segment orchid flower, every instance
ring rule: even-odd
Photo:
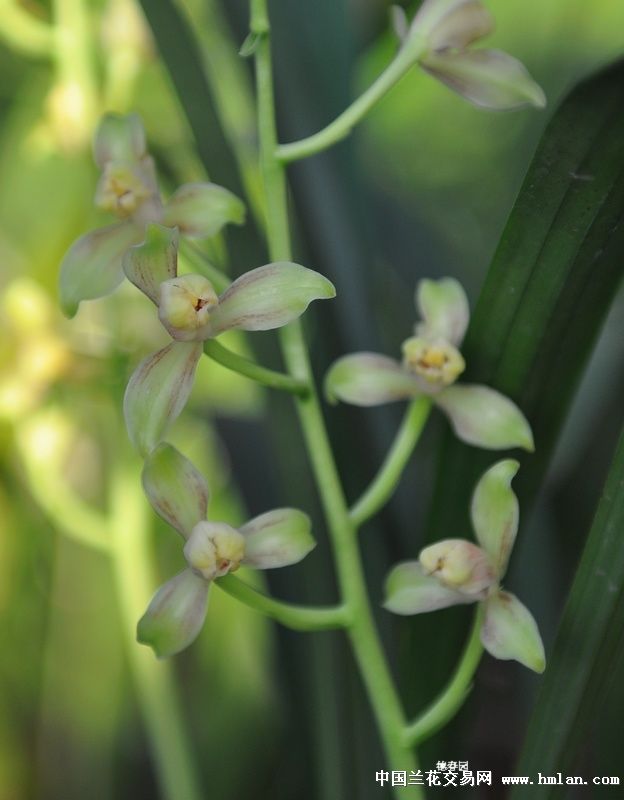
[[[60,287],[61,306],[66,315],[73,316],[82,300],[95,299],[111,293],[123,280],[122,259],[128,249],[142,241],[145,235],[146,224],[156,222],[171,227],[177,227],[182,235],[192,239],[215,236],[227,223],[242,224],[245,216],[244,204],[227,189],[211,183],[191,183],[180,186],[164,204],[159,194],[154,163],[147,151],[145,134],[140,118],[135,114],[124,115],[106,114],[96,132],[94,142],[94,159],[101,172],[95,195],[95,205],[119,218],[118,222],[83,235],[72,244],[61,264]]]
[[[203,476],[188,459],[169,443],[162,443],[147,458],[143,472],[143,485],[147,496],[156,512],[180,533],[185,542],[183,551],[188,567],[158,589],[138,624],[137,635],[139,642],[150,645],[159,658],[170,656],[181,651],[193,642],[200,632],[206,616],[209,590],[213,580],[235,571],[242,565],[261,570],[292,565],[302,560],[315,546],[309,518],[301,511],[290,508],[275,509],[253,518],[237,529],[225,523],[206,520],[209,498],[208,486]]]
[[[130,248],[124,259],[123,266],[128,279],[147,295],[158,308],[160,320],[175,341],[141,361],[129,382],[124,401],[124,411],[130,438],[142,455],[146,455],[161,441],[169,426],[182,411],[192,388],[196,368],[202,352],[202,342],[231,329],[255,331],[279,328],[299,317],[313,300],[335,297],[335,290],[331,282],[318,273],[295,263],[279,262],[260,267],[243,274],[218,296],[209,280],[200,275],[178,275],[177,264],[178,230],[149,224],[144,243]]]
[[[392,569],[387,578],[385,608],[402,616],[423,613],[459,604],[482,603],[485,609],[480,636],[484,648],[496,658],[504,660],[514,659],[538,673],[545,669],[544,649],[536,622],[526,607],[512,594],[502,589],[501,585],[517,533],[519,518],[518,500],[510,486],[519,466],[517,461],[504,460],[497,463],[484,474],[477,485],[472,499],[471,518],[479,546],[463,539],[448,539],[424,548],[416,561],[403,562]]]
[[[447,415],[458,437],[468,443],[488,449],[502,449],[518,447],[533,451],[533,439],[529,423],[515,404],[497,391],[482,385],[454,383],[466,367],[459,349],[469,321],[469,306],[464,290],[455,279],[445,278],[438,281],[424,280],[419,282],[416,293],[416,304],[422,318],[415,328],[415,335],[404,341],[402,362],[383,355],[366,352],[348,355],[337,360],[329,370],[325,381],[326,394],[331,401],[339,400],[359,406],[371,406],[428,395],[434,404]]]
[[[425,0],[404,35],[404,46],[416,43],[420,55],[418,61],[423,69],[475,105],[488,109],[509,110],[529,105],[542,108],[547,104],[544,92],[532,78],[522,63],[507,53],[499,50],[474,48],[474,43],[494,32],[494,19],[480,0]]]

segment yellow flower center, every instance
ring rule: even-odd
[[[224,523],[199,522],[193,530],[185,546],[184,551],[188,564],[206,580],[211,580],[237,570],[245,554],[245,541],[243,536],[239,531]]]
[[[96,204],[101,208],[111,212],[122,218],[132,216],[146,200],[152,196],[153,188],[142,174],[139,167],[109,162],[104,169],[96,195]]]
[[[210,312],[218,303],[218,298],[211,283],[201,275],[186,275],[164,281],[160,287],[159,318],[175,339],[188,341],[205,338],[208,333],[210,320]]]
[[[422,378],[433,387],[444,387],[452,384],[465,369],[465,362],[460,352],[451,344],[443,340],[431,340],[421,337],[412,337],[403,343],[403,363],[405,368]]]

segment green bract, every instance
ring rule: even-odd
[[[514,659],[537,672],[542,672],[545,666],[544,650],[537,626],[530,613],[515,596],[503,591],[500,586],[517,532],[519,516],[517,499],[511,488],[511,481],[518,469],[518,462],[511,460],[497,462],[483,475],[474,492],[471,509],[472,523],[480,546],[461,539],[448,539],[427,547],[420,553],[419,560],[398,564],[387,577],[385,607],[394,613],[408,615],[426,612],[458,604],[481,602],[484,606],[484,620],[481,632],[481,641],[486,650],[498,659]]]
[[[457,436],[467,443],[489,449],[519,447],[532,451],[534,446],[530,426],[523,414],[513,402],[498,392],[485,386],[453,383],[465,367],[459,350],[469,319],[467,299],[458,281],[446,278],[439,281],[423,280],[417,287],[416,302],[423,319],[415,327],[416,335],[403,343],[403,362],[375,353],[356,353],[338,359],[330,369],[325,381],[326,394],[331,401],[341,400],[355,405],[370,406],[428,395],[435,404],[446,413]]]
[[[212,522],[205,519],[209,493],[205,481],[193,464],[170,444],[162,443],[147,458],[143,472],[143,484],[150,503],[160,516],[175,527],[185,540],[184,553],[189,568],[166,583],[158,590],[138,625],[137,634],[139,642],[151,645],[158,657],[173,655],[188,646],[199,634],[206,614],[208,590],[211,581],[236,570],[241,564],[257,569],[285,567],[301,561],[315,546],[309,516],[293,508],[275,509],[252,519],[237,529],[223,522]]]
[[[63,259],[59,284],[61,305],[65,315],[74,316],[81,301],[105,296],[114,290],[123,279],[122,260],[127,250],[144,238],[146,224],[162,222],[172,228],[177,227],[181,234],[189,238],[214,237],[227,223],[242,224],[246,212],[243,203],[228,190],[210,183],[194,183],[181,186],[163,206],[160,196],[153,161],[146,150],[145,134],[139,117],[135,114],[124,116],[108,113],[102,119],[94,138],[94,155],[97,166],[102,170],[95,196],[96,205],[120,218],[122,222],[85,234],[74,243]]]

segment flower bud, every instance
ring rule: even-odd
[[[442,339],[432,340],[416,336],[405,341],[402,346],[404,367],[425,381],[426,386],[431,390],[443,388],[452,384],[465,369],[465,362],[460,352],[453,345]]]
[[[203,276],[196,274],[191,274],[170,279],[163,282],[160,286],[159,317],[163,324],[174,338],[182,341],[201,340],[208,337],[210,330],[210,313],[218,304],[218,298],[211,283]]]
[[[442,584],[463,593],[470,595],[478,594],[496,582],[496,576],[487,555],[482,549],[468,541],[460,539],[449,539],[437,543],[426,548],[420,553],[419,560],[425,572],[437,578]]]
[[[245,554],[245,539],[241,533],[227,524],[201,521],[194,528],[184,548],[184,554],[189,566],[206,580],[211,580],[237,570]]]

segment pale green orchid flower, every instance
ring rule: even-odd
[[[101,172],[95,195],[95,205],[119,217],[119,222],[87,233],[74,242],[63,259],[59,284],[61,305],[65,315],[74,316],[81,301],[103,297],[116,289],[123,279],[122,260],[128,249],[144,240],[146,223],[159,223],[179,230],[182,236],[193,239],[215,236],[227,223],[242,224],[245,217],[245,205],[227,189],[211,183],[192,183],[183,185],[163,204],[159,193],[153,160],[147,152],[145,134],[140,118],[135,114],[125,115],[107,114],[102,119],[95,135],[94,146],[95,161]]]
[[[242,565],[261,570],[287,566],[300,562],[315,546],[309,517],[299,510],[288,508],[275,509],[254,518],[237,528],[222,522],[206,521],[209,493],[205,479],[189,460],[168,443],[161,443],[148,457],[143,469],[143,485],[147,496],[156,512],[180,533],[185,542],[184,554],[188,567],[158,589],[137,626],[137,640],[152,647],[157,657],[162,658],[176,654],[191,644],[199,634],[206,616],[209,590],[212,581],[236,570]]]
[[[466,366],[459,349],[469,321],[468,301],[461,285],[455,279],[445,278],[438,281],[428,280],[419,281],[416,293],[416,304],[423,320],[415,326],[415,335],[404,342],[402,362],[383,355],[366,352],[348,355],[337,360],[328,372],[325,382],[326,394],[331,401],[339,400],[359,406],[372,406],[426,395],[447,415],[457,436],[465,442],[488,449],[501,449],[520,447],[531,451],[534,447],[530,426],[520,409],[510,400],[495,390],[482,385],[454,383]]]
[[[400,615],[419,614],[459,604],[483,603],[484,613],[480,636],[484,648],[496,658],[504,660],[514,659],[538,673],[545,669],[544,649],[536,622],[526,607],[512,594],[503,590],[500,583],[505,574],[510,554],[517,534],[519,518],[518,502],[510,484],[518,469],[518,461],[505,460],[497,463],[486,472],[477,485],[472,500],[471,517],[479,546],[461,538],[444,540],[423,549],[417,561],[403,562],[392,569],[387,578],[385,608]]]

